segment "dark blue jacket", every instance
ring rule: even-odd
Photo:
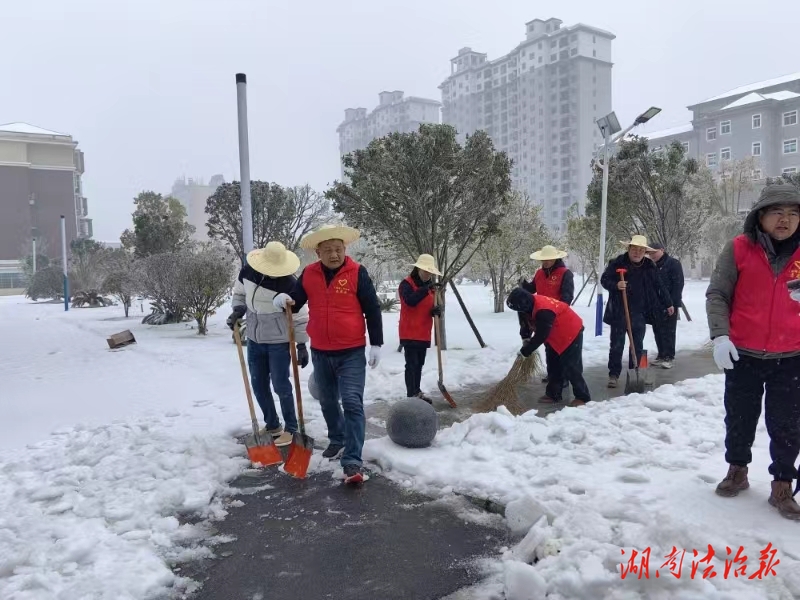
[[[662,281],[655,263],[645,257],[639,265],[634,266],[626,252],[610,261],[601,278],[601,284],[610,294],[604,315],[603,322],[612,326],[626,327],[626,323],[622,296],[622,292],[616,287],[620,279],[617,269],[624,268],[631,272],[634,268],[638,272],[629,277],[625,276],[628,283],[628,295],[631,312],[640,312],[649,321],[665,319],[667,315],[666,311],[669,306],[673,306],[669,292]]]

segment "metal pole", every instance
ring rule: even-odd
[[[36,237],[32,238],[32,274],[35,275],[36,271],[36,240],[35,238]]]
[[[243,251],[245,255],[254,248],[253,237],[253,227],[249,164],[249,149],[247,119],[246,78],[245,73],[236,73],[237,93],[238,125],[240,172],[241,207],[242,217],[242,233]]]
[[[67,261],[65,216],[61,214],[61,230],[62,252],[63,280],[63,285],[64,303],[65,311],[68,311],[69,307],[69,293],[68,272]]]
[[[595,336],[602,336],[603,320],[603,294],[599,279],[605,269],[605,265],[607,213],[608,179],[609,181],[609,153],[610,137],[606,128],[604,131],[604,148],[603,171],[600,234],[600,248],[597,275],[597,292],[596,321]]]

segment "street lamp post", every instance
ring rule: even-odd
[[[596,121],[604,139],[602,171],[603,176],[601,202],[600,246],[596,285],[597,289],[596,322],[595,336],[602,336],[603,312],[603,296],[600,278],[605,268],[607,216],[607,206],[610,150],[613,143],[622,138],[635,127],[647,122],[659,113],[661,109],[653,106],[637,117],[633,124],[621,131],[621,127],[614,111]]]

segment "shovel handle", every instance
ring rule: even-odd
[[[302,404],[302,396],[300,386],[300,381],[297,355],[293,322],[292,306],[294,302],[290,301],[285,308],[288,330],[289,347],[293,371],[294,383],[298,414],[299,427],[301,435],[305,435],[305,431]]]
[[[629,341],[630,356],[638,372],[638,364],[637,355],[634,343],[634,339],[632,333],[632,327],[627,297],[627,289],[621,290],[624,310]],[[622,267],[616,270],[620,277],[620,281],[625,281],[625,273],[628,271]]]
[[[258,430],[258,421],[256,416],[252,394],[243,352],[243,346],[239,329],[240,318],[234,324],[233,333],[237,348],[243,380],[249,407],[256,445],[260,445]]]
[[[434,330],[437,354],[438,370],[439,382],[443,383],[443,369],[441,351],[441,331],[440,316],[434,316]],[[434,306],[439,306],[438,296],[438,292],[434,291]]]

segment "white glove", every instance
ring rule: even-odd
[[[381,346],[371,346],[370,349],[368,363],[371,368],[375,368],[380,361],[380,356]]]
[[[790,297],[794,300],[798,302],[800,302],[800,288],[796,289],[795,289],[790,292]]]
[[[285,293],[277,294],[273,300],[273,304],[277,310],[281,310],[285,309],[287,305],[291,305],[292,301],[291,297]]]
[[[713,339],[714,348],[713,353],[714,359],[719,369],[726,370],[731,370],[734,368],[733,361],[739,361],[738,351],[730,340],[728,336],[720,336]]]

